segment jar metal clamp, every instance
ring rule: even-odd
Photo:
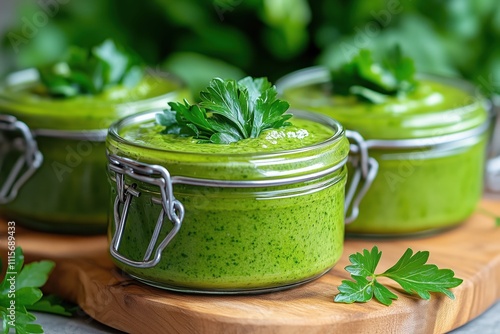
[[[0,138],[4,137],[2,133],[13,133],[15,137],[11,140],[11,144],[7,143],[7,139],[5,139],[5,144],[0,147],[0,153],[1,161],[5,161],[5,157],[11,150],[15,150],[21,152],[12,168],[8,173],[3,185],[0,186],[0,204],[5,204],[13,200],[22,186],[41,165],[43,161],[43,156],[38,148],[37,143],[27,125],[14,117],[9,115],[0,115]]]
[[[0,204],[5,204],[13,201],[21,188],[43,163],[43,155],[38,146],[36,138],[41,137],[58,138],[72,140],[87,140],[95,142],[104,142],[106,137],[107,129],[83,131],[71,131],[48,129],[36,129],[32,130],[23,122],[11,115],[0,115],[0,138],[4,137],[6,133],[14,133],[14,139],[10,140],[0,147],[0,157],[2,157],[2,162],[9,152],[16,151],[20,153],[15,164],[7,173],[7,177],[3,185],[0,186]],[[2,166],[0,163],[0,171],[2,171]]]

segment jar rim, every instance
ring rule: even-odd
[[[288,150],[284,150],[264,152],[223,152],[195,152],[171,150],[139,144],[124,138],[118,133],[125,127],[152,121],[160,110],[150,110],[125,117],[111,124],[108,130],[108,136],[113,139],[123,144],[154,151],[160,152],[179,153],[189,155],[201,155],[233,157],[269,157],[291,153],[295,153],[304,152],[313,149],[330,145],[345,137],[345,131],[343,126],[336,120],[327,116],[302,110],[293,109],[286,112],[292,114],[296,117],[314,121],[322,124],[334,129],[334,134],[329,138],[321,142],[312,144],[298,148]]]
[[[294,116],[318,122],[331,129],[333,133],[327,138],[296,148],[263,152],[258,150],[246,151],[236,151],[206,152],[186,151],[176,148],[174,150],[163,147],[148,146],[121,135],[123,130],[130,126],[152,123],[158,111],[153,110],[128,116],[113,123],[109,129],[106,144],[108,158],[112,156],[131,159],[142,163],[164,166],[170,171],[171,175],[207,179],[243,181],[252,180],[263,180],[293,178],[303,175],[320,174],[326,171],[331,171],[334,166],[344,166],[349,154],[350,146],[343,126],[337,121],[325,115],[297,110],[289,110]],[[217,144],[204,144],[208,145],[219,145]]]
[[[321,83],[330,81],[330,74],[327,67],[319,65],[320,66],[312,66],[296,70],[283,76],[276,81],[276,87],[279,94],[283,95],[285,89],[297,86],[308,86],[306,85]],[[475,86],[467,80],[457,77],[451,77],[435,74],[424,72],[419,72],[417,75],[417,79],[426,79],[439,81],[461,89],[472,95],[476,93]],[[487,100],[485,96],[481,93],[477,94],[480,100]]]
[[[35,93],[26,91],[30,87],[32,87],[40,82],[39,74],[35,68],[29,68],[11,73],[6,76],[0,85],[0,107],[4,113],[10,114],[25,122],[31,129],[76,131],[81,130],[106,130],[110,124],[118,118],[124,117],[134,112],[138,112],[160,107],[165,105],[165,101],[172,101],[187,88],[186,84],[178,77],[172,73],[159,71],[147,68],[140,84],[147,82],[149,91],[136,92],[137,99],[133,98],[135,87],[131,88],[129,92],[124,86],[121,94],[127,98],[105,97],[106,92],[96,95],[84,95],[73,98],[60,98],[44,97]],[[14,89],[18,91],[19,95],[9,93],[8,89]]]
[[[292,106],[317,112],[332,109],[331,114],[342,122],[349,129],[359,131],[367,140],[407,139],[433,137],[437,137],[449,134],[457,133],[481,126],[491,118],[492,103],[469,82],[460,78],[455,78],[426,73],[417,73],[417,79],[440,83],[463,91],[471,100],[466,103],[441,110],[419,113],[404,113],[390,114],[383,112],[365,113],[361,116],[348,118],[349,107],[338,108],[333,111],[334,106],[326,105],[322,102],[314,104],[310,100],[295,98],[297,105],[293,103],[294,98],[286,95],[286,91],[293,88],[304,88],[316,85],[330,83],[330,72],[326,66],[314,66],[297,70],[285,75],[276,81],[276,85],[279,95],[289,100]],[[397,135],[394,129],[406,129],[409,135],[405,136]],[[370,129],[376,127],[368,122],[379,122],[376,130]],[[465,121],[450,121],[452,116]],[[384,124],[384,120],[392,124]],[[362,101],[359,105],[364,104]]]

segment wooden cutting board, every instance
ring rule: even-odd
[[[500,298],[500,227],[496,227],[494,219],[482,213],[479,209],[469,220],[457,228],[437,235],[424,238],[391,240],[347,240],[343,257],[334,269],[319,279],[299,287],[284,291],[258,295],[236,296],[217,296],[195,295],[168,292],[141,284],[124,275],[113,266],[107,254],[107,240],[105,236],[84,237],[53,235],[25,230],[18,226],[16,230],[17,244],[23,247],[28,262],[40,259],[53,259],[57,264],[45,288],[45,293],[54,293],[76,303],[93,318],[107,325],[129,333],[352,333],[444,333],[463,325],[483,312]],[[440,267],[453,269],[457,277],[464,279],[464,283],[453,290],[456,299],[452,300],[442,295],[434,295],[427,301],[405,294],[390,281],[385,281],[390,287],[395,288],[399,297],[390,308],[374,301],[363,304],[339,304],[332,301],[338,292],[337,287],[349,274],[343,269],[348,263],[348,255],[371,248],[376,244],[383,253],[378,269],[382,271],[394,264],[407,248],[430,251],[430,262]],[[481,208],[500,215],[500,200],[485,199],[480,203]],[[2,257],[5,257],[6,237],[1,236]],[[2,221],[0,226],[3,235],[6,230],[6,222]]]

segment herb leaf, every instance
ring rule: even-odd
[[[278,99],[275,87],[265,78],[259,78],[255,79],[247,77],[239,81],[216,78],[212,80],[206,90],[200,93],[200,104],[190,105],[185,99],[184,103],[174,102],[168,102],[171,110],[167,109],[156,116],[157,123],[166,127],[163,133],[194,137],[202,143],[208,143],[227,144],[248,138],[257,138],[263,130],[285,126],[289,124],[288,120],[292,115],[284,114],[290,105],[286,102]]]
[[[34,262],[25,265],[23,269],[18,273],[16,280],[16,288],[19,289],[26,287],[42,287],[46,282],[50,273],[54,267],[54,262],[50,261],[41,261],[39,262]]]
[[[391,292],[388,288],[381,284],[375,279],[374,281],[373,279],[374,289],[374,294],[375,298],[383,304],[386,305],[390,305],[392,304],[392,300],[397,300],[398,296]]]
[[[412,91],[416,87],[415,72],[415,67],[412,59],[403,56],[400,48],[397,45],[394,49],[387,53],[386,58],[378,62],[373,59],[372,51],[366,49],[362,49],[349,61],[335,69],[331,70],[331,80],[335,94],[344,95],[353,95],[372,103],[383,103],[387,98],[387,96],[402,95]]]
[[[47,295],[49,296],[44,296],[34,304],[27,307],[29,310],[66,316],[72,316],[79,308],[79,307],[70,303],[66,302],[60,298],[54,295]]]
[[[414,253],[409,247],[396,264],[381,274],[376,274],[375,271],[382,254],[375,245],[370,252],[366,249],[361,253],[352,254],[349,258],[352,265],[345,268],[351,275],[354,281],[344,280],[338,288],[340,293],[336,295],[334,301],[346,303],[361,302],[366,302],[370,300],[375,296],[378,301],[385,305],[389,305],[398,297],[378,281],[377,277],[387,277],[397,282],[407,292],[411,294],[415,293],[425,300],[430,299],[430,292],[440,292],[453,299],[454,299],[454,294],[448,290],[461,284],[464,280],[454,277],[454,271],[447,269],[440,269],[436,266],[431,264],[426,264],[429,256],[429,251],[419,251]]]
[[[377,247],[374,247],[371,252],[365,249],[363,250],[363,254],[357,253],[350,255],[349,260],[353,264],[345,268],[351,275],[360,276],[368,276],[373,275],[381,257],[382,252],[379,252]]]
[[[33,323],[37,318],[26,310],[41,299],[42,293],[40,289],[46,282],[50,273],[55,265],[53,261],[43,261],[31,263],[23,267],[24,258],[21,247],[17,247],[14,252],[13,265],[9,259],[6,274],[3,280],[0,284],[0,317],[2,320],[2,333],[8,333],[10,329],[15,329],[16,333],[44,333],[41,326]],[[11,318],[12,308],[15,308],[15,318]]]
[[[240,90],[237,82],[233,80],[224,81],[220,79],[214,79],[210,84],[206,91],[202,91],[200,94],[201,101],[200,106],[205,109],[209,109],[212,114],[220,116],[216,119],[225,118],[237,128],[243,138],[248,138],[249,136],[245,122],[248,118],[249,110],[249,98],[248,91]]]
[[[366,302],[370,300],[373,296],[373,286],[367,278],[363,276],[351,275],[354,281],[344,280],[338,288],[340,292],[335,298],[336,302],[350,303],[357,302]]]
[[[54,64],[38,68],[41,81],[45,87],[49,95],[56,97],[70,97],[78,95],[91,94],[98,94],[110,87],[122,84],[128,87],[132,87],[138,83],[141,79],[143,74],[143,67],[142,63],[138,57],[128,53],[111,40],[106,40],[101,44],[87,50],[77,47],[71,47],[63,60]]]
[[[381,275],[392,279],[399,283],[408,293],[416,293],[423,299],[430,299],[430,292],[438,292],[443,293],[453,300],[455,295],[447,288],[459,286],[463,280],[454,277],[454,272],[449,269],[438,269],[437,265],[425,264],[429,256],[429,251],[418,251],[414,255],[412,249],[407,249],[403,256],[394,266],[390,268]]]

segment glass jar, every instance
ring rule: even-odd
[[[489,152],[489,158],[487,162],[485,180],[486,178],[485,187],[485,191],[488,195],[492,195],[497,198],[500,193],[500,116],[499,118],[500,110],[500,95],[496,94],[493,94],[492,99],[493,111],[491,145]]]
[[[128,117],[111,126],[107,142],[108,165],[113,197],[111,204],[114,214],[109,224],[110,252],[116,265],[131,276],[147,284],[171,290],[206,293],[230,293],[261,292],[290,287],[309,281],[322,275],[333,267],[342,254],[344,235],[344,205],[349,205],[344,200],[347,161],[350,145],[342,126],[330,118],[312,113],[293,111],[292,130],[268,130],[258,139],[248,139],[228,145],[194,143],[182,137],[167,138],[159,132],[164,128],[155,124],[155,113],[145,113]],[[359,191],[352,202],[359,202]],[[370,164],[368,174],[374,174]],[[359,155],[362,164],[367,162]]]
[[[108,126],[114,121],[129,114],[165,106],[166,102],[189,97],[188,91],[176,78],[160,73],[149,72],[135,88],[114,87],[98,95],[61,99],[41,95],[36,92],[39,81],[37,72],[31,69],[11,74],[0,88],[0,213],[8,219],[30,228],[52,232],[86,234],[106,232],[108,189],[106,185],[106,172],[105,140]]]
[[[458,225],[471,215],[482,195],[485,152],[488,136],[489,120],[487,101],[463,81],[420,75],[417,89],[406,97],[388,97],[386,103],[372,104],[360,101],[354,97],[333,96],[329,71],[321,66],[297,71],[282,78],[276,84],[281,94],[293,107],[325,114],[336,119],[348,129],[358,131],[366,140],[366,147],[369,153],[379,163],[379,172],[360,206],[360,215],[353,223],[346,226],[346,234],[353,236],[398,236],[437,232]]]

